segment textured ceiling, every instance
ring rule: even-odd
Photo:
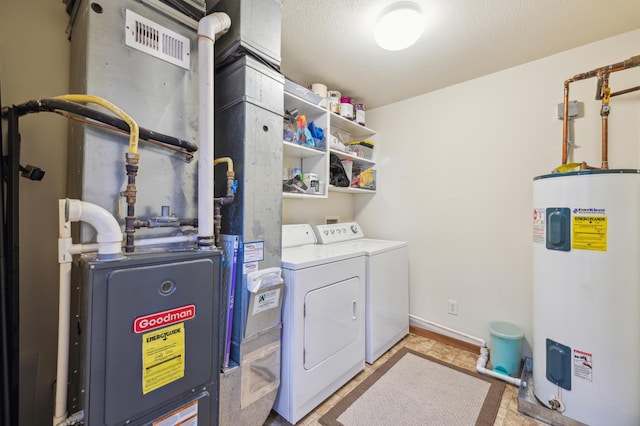
[[[291,79],[306,86],[312,83],[325,83],[330,90],[338,90],[364,104],[370,109],[412,97],[616,35],[640,28],[640,0],[415,0],[426,14],[428,22],[418,43],[403,51],[396,52],[384,51],[373,41],[373,27],[379,11],[396,0],[282,0],[282,72]]]

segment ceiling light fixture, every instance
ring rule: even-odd
[[[404,49],[415,43],[419,38],[422,33],[424,26],[424,19],[420,8],[417,4],[407,1],[402,1],[393,4],[385,8],[379,16],[375,28],[374,35],[376,43],[385,50],[395,51]]]

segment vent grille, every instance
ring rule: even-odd
[[[126,10],[125,37],[125,41],[126,45],[188,70],[190,69],[190,40],[187,38],[149,20],[129,10]]]

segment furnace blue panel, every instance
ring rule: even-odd
[[[546,208],[546,247],[547,249],[563,251],[570,251],[571,247],[571,234],[570,236],[571,226],[570,222],[571,218],[571,212],[569,208]]]
[[[571,390],[571,348],[554,341],[550,339],[546,339],[546,378],[553,383],[567,390]]]

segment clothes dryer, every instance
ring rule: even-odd
[[[362,228],[355,222],[316,225],[315,230],[319,243],[330,247],[343,248],[357,253],[364,252],[366,264],[366,298],[365,302],[366,312],[366,346],[365,359],[370,365],[400,340],[409,333],[409,292],[408,269],[408,246],[407,242],[365,238]]]
[[[365,262],[363,253],[340,247],[318,245],[311,224],[283,225],[282,269],[285,288],[283,303],[283,320],[281,382],[274,408],[279,414],[292,424],[296,423],[363,369],[365,364]]]

